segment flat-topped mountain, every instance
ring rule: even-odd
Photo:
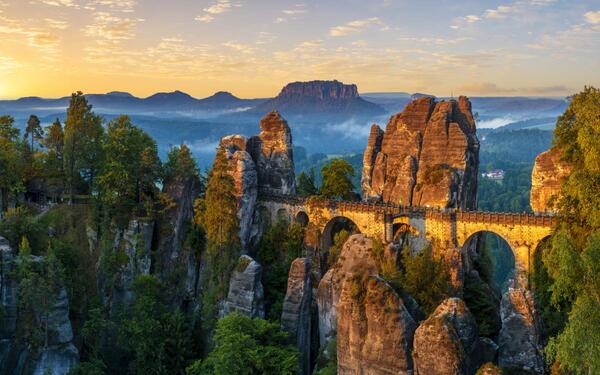
[[[356,84],[345,84],[336,80],[331,81],[319,81],[295,82],[287,84],[281,91],[278,96],[256,107],[254,111],[262,113],[272,110],[277,110],[286,115],[300,115],[308,113],[319,113],[343,115],[380,115],[386,113],[383,108],[360,97]]]

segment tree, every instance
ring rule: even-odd
[[[103,200],[108,206],[110,211],[117,219],[120,224],[126,224],[134,211],[143,207],[143,203],[147,201],[151,202],[157,191],[156,183],[160,180],[161,166],[155,141],[146,133],[133,125],[128,116],[121,116],[109,123],[106,137],[103,147],[103,151],[106,156],[102,172],[98,178]]]
[[[102,140],[104,133],[101,118],[92,112],[92,107],[87,101],[82,92],[72,94],[69,106],[67,110],[67,117],[65,122],[64,135],[64,161],[66,174],[66,178],[69,189],[71,203],[73,202],[76,191],[77,185],[82,179],[86,181],[90,190],[93,188],[94,179],[102,163]]]
[[[308,196],[312,196],[318,194],[318,190],[315,183],[315,175],[314,168],[311,167],[308,175],[305,171],[301,172],[297,179],[297,187],[298,195],[305,197]]]
[[[10,116],[0,116],[0,212],[5,212],[8,208],[8,204],[9,194],[18,192],[23,190],[23,172],[25,168],[24,162],[24,158],[19,138],[19,130],[14,125],[14,119]]]
[[[355,199],[354,187],[352,181],[352,179],[355,173],[351,164],[342,159],[333,159],[329,164],[323,167],[321,172],[322,178],[321,195],[327,198],[334,199],[339,199],[350,200]]]
[[[563,181],[560,197],[557,203],[559,213],[557,226],[552,238],[551,246],[542,254],[542,260],[551,279],[548,289],[551,293],[551,302],[558,308],[571,306],[564,330],[551,340],[547,348],[548,358],[556,360],[560,367],[578,374],[598,373],[600,369],[600,309],[600,282],[598,278],[600,271],[600,141],[600,90],[593,87],[586,87],[583,91],[573,96],[564,114],[559,117],[554,134],[554,144],[561,151],[563,160],[570,164],[572,168],[570,175]]]
[[[27,122],[27,125],[24,136],[26,138],[30,138],[30,143],[31,147],[30,150],[32,154],[34,151],[34,141],[40,141],[42,138],[44,133],[42,127],[41,127],[39,118],[35,115],[30,115],[30,116]]]
[[[178,147],[171,148],[167,156],[167,160],[164,166],[165,183],[168,183],[174,180],[184,181],[191,177],[199,175],[197,166],[195,161],[188,146],[183,144]]]
[[[239,375],[270,374],[292,375],[297,373],[299,353],[295,347],[289,345],[287,335],[281,332],[278,323],[273,323],[257,318],[252,319],[235,312],[219,320],[214,337],[214,348],[209,354],[205,361],[191,366],[188,371],[188,375],[212,374],[218,375],[241,374]]]
[[[54,123],[47,127],[45,132],[45,136],[42,142],[46,149],[45,158],[45,164],[44,169],[48,185],[52,186],[56,189],[61,191],[64,187],[64,134],[62,126],[59,119],[57,118]]]

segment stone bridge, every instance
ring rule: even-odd
[[[304,198],[266,194],[260,194],[259,199],[259,209],[273,222],[284,219],[290,222],[297,222],[303,225],[312,224],[318,228],[321,234],[321,248],[327,249],[332,243],[336,224],[351,222],[361,233],[374,238],[378,238],[387,243],[391,242],[406,234],[410,234],[412,248],[419,249],[431,242],[436,249],[455,249],[461,251],[482,233],[491,232],[504,239],[513,251],[516,271],[519,280],[526,282],[534,258],[534,254],[541,242],[550,235],[556,220],[552,214],[505,213],[491,212],[467,211],[421,207],[404,207],[380,202],[374,203],[359,201],[343,201],[314,198]]]

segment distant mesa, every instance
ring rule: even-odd
[[[118,91],[112,91],[105,94],[108,96],[125,98],[134,98],[134,97],[131,93]]]
[[[360,97],[356,84],[345,84],[336,80],[331,81],[319,81],[295,82],[287,84],[281,91],[278,96],[264,103],[257,106],[254,111],[261,113],[267,112],[273,110],[277,110],[286,115],[299,115],[309,113],[333,113],[343,115],[380,115],[386,113],[383,108]]]

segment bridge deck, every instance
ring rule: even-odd
[[[385,202],[348,201],[313,197],[306,198],[295,196],[288,196],[262,193],[258,196],[261,201],[287,204],[297,206],[309,206],[317,208],[323,208],[365,212],[371,212],[378,214],[389,215],[393,218],[400,217],[433,217],[461,222],[471,222],[516,225],[529,225],[550,227],[554,225],[556,217],[553,213],[525,213],[470,211],[452,208],[446,208],[411,206],[395,205]]]

